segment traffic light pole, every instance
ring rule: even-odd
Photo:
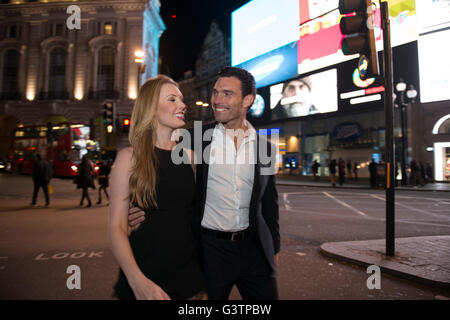
[[[394,150],[393,127],[393,84],[392,53],[390,31],[389,10],[387,1],[381,1],[381,17],[383,33],[384,49],[383,55],[384,59],[383,67],[384,65],[385,107],[385,150],[386,172],[386,255],[391,257],[395,255],[395,173],[395,157]]]

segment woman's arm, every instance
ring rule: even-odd
[[[111,248],[114,255],[125,275],[137,299],[153,299],[166,300],[170,299],[166,293],[157,285],[145,276],[139,268],[133,255],[128,236],[128,224],[127,220],[129,205],[129,184],[130,170],[132,163],[132,158],[133,152],[131,148],[127,148],[120,151],[117,157],[111,172],[110,181],[110,203],[109,222],[108,226]]]

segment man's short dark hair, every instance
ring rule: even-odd
[[[253,75],[245,69],[234,67],[225,67],[218,73],[218,77],[234,77],[238,78],[241,82],[241,86],[242,96],[244,97],[248,95],[252,95],[256,96],[256,90],[255,81]]]

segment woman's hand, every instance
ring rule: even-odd
[[[143,275],[141,275],[135,280],[129,283],[134,293],[137,300],[171,300],[169,296],[156,284],[152,281]]]

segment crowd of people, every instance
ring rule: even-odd
[[[332,186],[335,187],[338,182],[341,187],[349,179],[358,180],[358,173],[360,168],[360,164],[351,160],[346,161],[341,158],[337,160],[332,158],[328,165],[329,173],[329,178]],[[423,164],[423,162],[419,162],[412,160],[407,171],[406,185],[417,186],[424,186],[425,184],[434,182],[432,165],[429,163]],[[372,188],[384,186],[385,172],[385,165],[384,161],[377,162],[373,158],[367,167],[369,174],[369,183]],[[319,181],[319,169],[321,165],[316,158],[311,166],[311,172],[313,176],[313,181]],[[398,186],[398,182],[401,176],[399,163],[395,168],[396,186]]]
[[[108,201],[109,197],[107,189],[109,185],[109,176],[112,166],[112,161],[98,161],[97,164],[99,168],[98,172],[95,171],[93,164],[85,154],[77,168],[77,175],[73,178],[77,189],[82,189],[80,204],[81,208],[84,204],[84,200],[87,200],[87,207],[92,207],[92,202],[89,193],[89,189],[97,189],[95,182],[98,178],[98,199],[97,204],[102,204],[102,190]],[[53,170],[52,165],[38,154],[33,168],[33,174],[32,176],[34,187],[31,206],[36,206],[38,192],[42,188],[45,198],[45,207],[50,206],[50,195],[53,189],[50,184],[50,182],[53,177]]]

